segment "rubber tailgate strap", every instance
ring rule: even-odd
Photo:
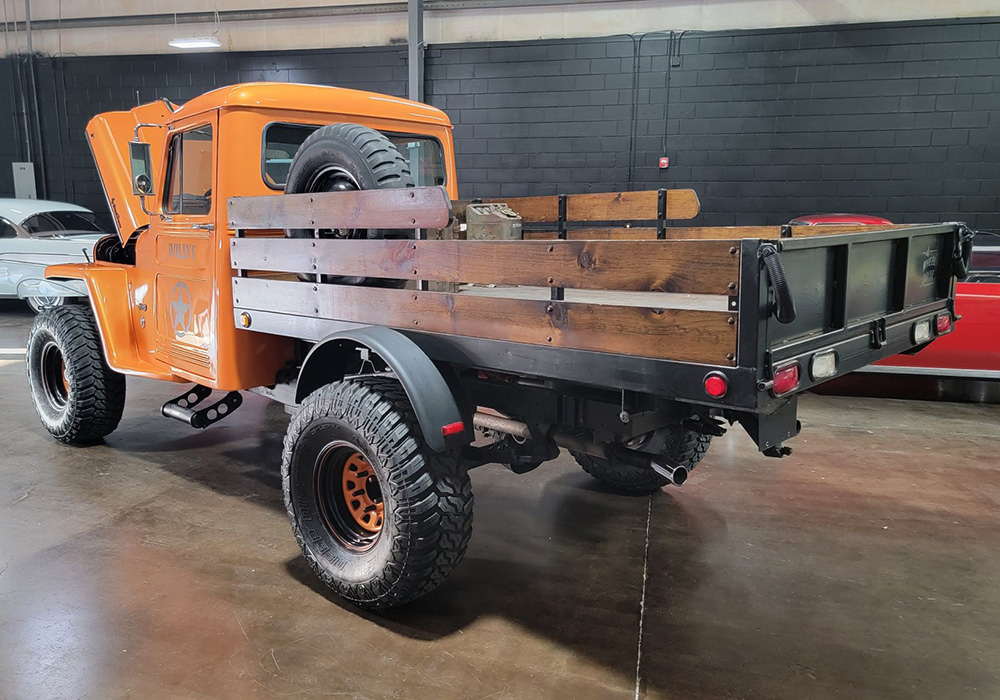
[[[793,322],[796,317],[796,309],[778,248],[773,243],[765,243],[760,248],[760,256],[768,273],[769,283],[774,292],[775,302],[772,312],[777,320],[784,325]]]

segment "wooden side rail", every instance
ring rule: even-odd
[[[783,226],[734,226],[732,227],[668,227],[664,229],[664,239],[669,240],[723,240],[749,238],[781,238]],[[657,240],[658,229],[649,226],[622,228],[570,228],[565,232],[566,240]],[[789,226],[790,237],[797,238],[848,233],[881,231],[911,228],[917,224],[896,224],[894,225],[837,225]],[[523,233],[524,240],[557,240],[559,233],[554,230],[531,230]]]
[[[232,267],[244,270],[424,280],[439,282],[510,285],[600,290],[735,295],[739,277],[739,246],[737,240],[685,241],[563,241],[372,240],[237,238],[231,240]]]
[[[731,367],[736,353],[737,314],[732,305],[740,279],[740,247],[737,240],[604,240],[517,240],[294,238],[254,235],[256,231],[290,229],[428,229],[448,227],[454,210],[462,214],[462,201],[453,207],[441,187],[229,199],[227,222],[238,234],[230,243],[235,307],[252,331],[254,312],[386,326],[417,331]],[[570,217],[581,222],[655,220],[661,232],[666,218],[687,218],[698,214],[698,198],[688,190],[529,198],[507,201],[530,222],[544,222],[551,214],[563,233]],[[352,276],[450,283],[444,292],[325,283],[325,276]],[[713,305],[681,295],[712,295]],[[489,289],[458,287],[463,284],[500,285]],[[316,276],[319,282],[301,281],[292,275]],[[564,300],[565,288],[573,290],[573,299]],[[553,299],[538,298],[537,291]]]
[[[577,222],[610,221],[651,221],[659,218],[659,190],[565,195],[565,220]],[[523,222],[529,224],[559,221],[559,196],[521,197],[494,198],[483,201],[505,203],[521,216]],[[694,190],[686,189],[667,189],[665,195],[663,218],[670,220],[689,220],[700,213],[700,202]]]
[[[286,313],[292,310],[299,315],[430,332],[566,348],[726,366],[733,366],[736,340],[735,314],[725,312],[601,305],[562,301],[487,297],[468,294],[391,289],[252,278],[233,279],[234,301],[237,310]]]
[[[227,200],[227,217],[231,229],[371,229],[442,228],[448,225],[452,217],[451,203],[445,190],[439,187],[349,191],[333,193],[299,194],[231,198]]]

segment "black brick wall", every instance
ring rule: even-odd
[[[1000,228],[997,196],[1000,191],[1000,22],[949,23],[675,35],[674,40],[652,36],[642,42],[636,88],[636,125],[631,129],[634,43],[629,38],[430,50],[428,69],[428,100],[449,112],[456,123],[457,150],[464,190],[483,197],[635,187],[691,186],[701,194],[704,225],[781,223],[800,213],[843,211],[879,213],[902,222],[963,219],[982,228]],[[660,155],[670,156],[670,169],[657,169]],[[630,179],[629,152],[632,141],[636,150]]]
[[[430,47],[427,57],[427,101],[446,110],[454,122],[462,196],[495,196],[690,185],[702,196],[704,225],[779,223],[805,212],[851,211],[884,214],[898,221],[963,219],[978,227],[1000,229],[1000,21],[981,21],[649,36],[643,39],[633,88],[634,42],[627,38]],[[134,106],[137,88],[143,101],[164,96],[180,102],[215,86],[250,80],[286,80],[358,87],[398,95],[405,95],[405,50],[389,47],[381,49],[243,54],[42,59],[39,68],[50,198],[63,198],[103,210],[104,204],[81,129],[91,113]],[[671,157],[669,170],[655,167],[660,155]],[[0,193],[10,178],[0,172]],[[0,142],[0,159],[12,149]]]
[[[41,58],[37,63],[46,163],[47,196],[52,199],[70,201],[102,213],[110,226],[110,217],[91,154],[84,138],[85,124],[93,115],[104,111],[129,109],[138,103],[165,97],[178,104],[214,88],[241,82],[258,81],[285,81],[336,85],[400,95],[406,92],[405,48],[320,52],[254,54],[232,53],[113,57]],[[0,197],[13,193],[0,177]],[[0,171],[11,168],[0,160]],[[5,147],[0,144],[0,159]]]

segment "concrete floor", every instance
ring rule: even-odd
[[[277,472],[285,414],[254,395],[234,417],[203,433],[158,416],[158,407],[176,387],[130,379],[126,417],[104,446],[76,450],[49,440],[30,407],[20,352],[32,316],[12,302],[0,306],[0,393],[5,403],[0,459],[0,698],[4,700],[313,698],[568,698],[796,699],[997,698],[1000,684],[1000,407],[807,396],[802,402],[803,433],[791,458],[779,461],[759,456],[748,438],[735,430],[716,443],[686,486],[639,498],[608,494],[566,457],[520,478],[492,465],[473,472],[477,498],[474,536],[466,560],[441,590],[415,605],[380,616],[357,612],[324,592],[303,563],[284,516]]]

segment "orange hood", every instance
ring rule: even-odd
[[[150,223],[150,217],[142,211],[139,197],[132,194],[132,189],[128,143],[133,140],[137,123],[156,124],[161,127],[147,127],[140,130],[139,139],[151,143],[153,182],[162,182],[160,171],[163,165],[161,158],[166,137],[166,124],[171,114],[169,107],[163,100],[138,106],[129,111],[102,113],[91,119],[86,128],[88,140],[121,241],[125,243],[134,232]],[[147,202],[147,209],[153,203]]]

